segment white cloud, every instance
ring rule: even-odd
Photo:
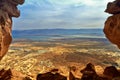
[[[79,3],[81,3],[87,6],[95,6],[93,7],[99,6],[103,6],[109,2],[115,1],[113,0],[79,0]]]
[[[25,3],[26,4],[30,4],[39,5],[44,1],[51,2],[49,3],[60,5],[66,5],[79,4],[81,3],[89,6],[100,5],[105,5],[103,3],[111,2],[115,0],[26,0]]]
[[[57,28],[55,27],[64,28],[73,28],[90,27],[98,27],[103,26],[105,20],[108,15],[104,13],[104,11],[108,2],[112,2],[114,0],[26,0],[26,1],[22,8],[24,10],[20,12],[22,12],[20,20],[18,19],[17,18],[15,22],[16,26],[19,26],[19,28],[23,28],[23,29],[25,28],[20,26],[26,26],[26,28],[33,28],[32,26],[37,25],[34,28]]]

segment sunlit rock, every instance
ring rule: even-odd
[[[104,11],[111,14],[114,14],[112,16],[108,17],[106,21],[105,22],[104,30],[103,30],[105,34],[105,35],[108,39],[109,41],[115,44],[120,48],[120,0],[116,0],[116,1],[108,3],[107,7],[108,8]]]
[[[12,40],[12,33],[11,35],[12,27],[12,17],[19,17],[20,16],[20,12],[17,8],[18,3],[19,4],[23,4],[24,2],[24,0],[0,0],[0,59],[2,59],[2,58],[7,52],[10,44]]]

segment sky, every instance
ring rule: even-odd
[[[25,0],[25,3],[23,5],[19,5],[18,7],[21,12],[21,16],[18,18],[13,18],[13,30],[20,30],[37,29],[57,29],[55,28],[72,29],[91,28],[102,28],[104,27],[104,23],[107,17],[111,15],[104,12],[106,8],[108,2],[111,2],[115,0]]]

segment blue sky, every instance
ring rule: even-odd
[[[72,29],[89,28],[103,28],[104,22],[109,15],[110,14],[105,13],[104,11],[108,2],[112,2],[114,0],[26,0],[24,4],[19,6],[20,12],[21,10],[21,16],[18,18],[13,18],[13,29],[21,30],[32,29],[48,29],[59,28]]]

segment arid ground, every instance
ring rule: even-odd
[[[60,39],[45,41],[39,41],[21,40],[14,40],[10,47],[10,48],[7,54],[2,60],[0,64],[0,69],[4,68],[7,69],[11,69],[16,70],[33,78],[35,78],[36,74],[41,73],[43,73],[55,68],[59,69],[62,74],[66,76],[67,76],[70,68],[72,67],[76,67],[77,71],[76,73],[75,71],[75,75],[79,77],[81,76],[80,70],[84,68],[87,63],[89,63],[89,62],[94,64],[96,69],[99,74],[102,74],[103,69],[107,66],[108,66],[112,65],[117,67],[118,69],[120,66],[120,52],[118,48],[112,44],[110,43],[105,39],[99,38],[76,38],[74,39]]]

